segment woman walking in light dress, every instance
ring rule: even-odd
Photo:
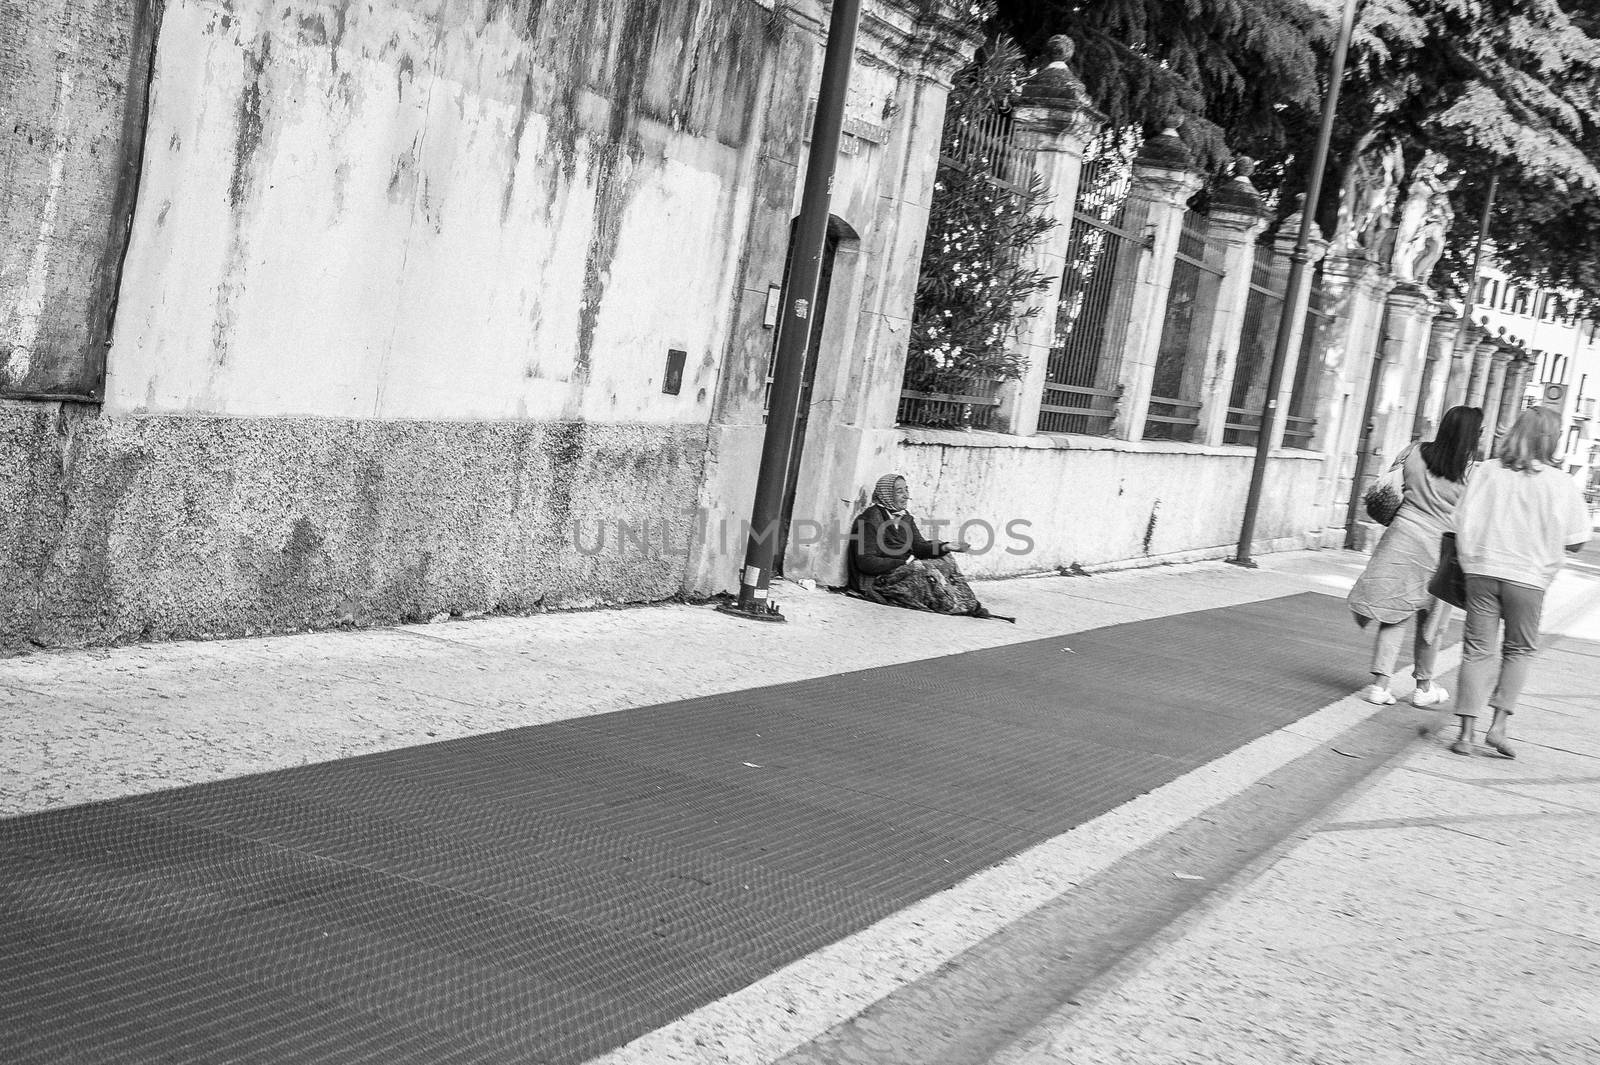
[[[1403,505],[1377,544],[1365,569],[1347,598],[1359,626],[1378,622],[1370,670],[1373,680],[1361,693],[1366,700],[1383,706],[1397,702],[1389,687],[1408,621],[1416,623],[1413,645],[1415,688],[1410,701],[1418,707],[1436,706],[1450,698],[1448,691],[1432,682],[1438,640],[1447,619],[1448,606],[1433,599],[1426,588],[1438,562],[1441,538],[1464,491],[1482,426],[1482,411],[1475,407],[1455,406],[1445,413],[1434,441],[1409,446],[1393,464],[1403,469]]]

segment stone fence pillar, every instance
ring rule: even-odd
[[[1222,443],[1254,267],[1257,240],[1268,222],[1261,209],[1261,199],[1250,180],[1255,162],[1241,158],[1236,176],[1216,190],[1210,202],[1208,255],[1224,273],[1216,290],[1216,301],[1205,349],[1207,362],[1203,371],[1202,403],[1194,442],[1213,445]]]
[[[1523,396],[1534,369],[1536,359],[1534,355],[1525,351],[1519,351],[1508,368],[1500,405],[1500,418],[1498,435],[1503,435],[1515,421],[1522,409]]]
[[[1485,399],[1493,356],[1499,351],[1499,342],[1479,330],[1475,345],[1471,350],[1473,359],[1468,379],[1466,395],[1463,401],[1468,406],[1484,407]],[[1484,421],[1486,426],[1491,422],[1490,412],[1485,408]]]
[[[1454,356],[1457,336],[1461,327],[1461,319],[1448,310],[1434,316],[1428,340],[1426,360],[1412,436],[1416,439],[1431,439],[1448,405],[1449,383],[1456,374],[1457,360]]]
[[[1471,374],[1476,358],[1476,343],[1481,330],[1470,322],[1458,320],[1455,340],[1450,351],[1450,366],[1443,405],[1444,409],[1455,406],[1467,404]]]
[[[1170,126],[1159,135],[1147,140],[1136,158],[1125,218],[1139,219],[1149,240],[1149,254],[1140,256],[1142,267],[1136,275],[1130,301],[1120,372],[1122,395],[1111,435],[1120,439],[1142,439],[1183,217],[1188,201],[1201,186],[1201,177],[1193,168],[1191,157],[1177,135],[1175,126]],[[1136,245],[1129,253],[1144,251]]]
[[[1317,355],[1321,361],[1313,448],[1325,455],[1317,491],[1325,528],[1344,528],[1363,435],[1365,406],[1370,381],[1380,358],[1387,298],[1396,283],[1373,262],[1361,256],[1331,256],[1324,262],[1325,306],[1330,315],[1318,336]],[[1376,437],[1368,437],[1368,453],[1377,447]]]
[[[1538,353],[1524,351],[1515,362],[1516,375],[1513,384],[1509,386],[1513,397],[1510,416],[1513,421],[1523,408],[1526,391],[1533,378],[1539,359]]]
[[[1024,320],[1018,339],[1019,350],[1028,360],[1024,377],[1001,388],[1000,422],[1006,432],[1031,436],[1036,430],[1050,355],[1055,343],[1057,305],[1073,230],[1073,219],[1086,145],[1104,124],[1105,118],[1088,105],[1085,89],[1068,64],[1072,54],[1071,39],[1058,35],[1049,42],[1055,58],[1029,80],[1012,112],[1016,147],[1034,154],[1034,167],[1044,186],[1043,212],[1058,223],[1034,250],[1027,265],[1052,279],[1049,288],[1035,294],[1025,308],[1034,312]]]
[[[1516,352],[1509,344],[1497,343],[1491,355],[1486,375],[1483,402],[1484,418],[1482,428],[1482,453],[1486,456],[1494,453],[1496,443],[1503,430],[1500,423],[1501,409],[1501,396],[1505,382],[1507,370]]]
[[[1311,441],[1312,449],[1326,454],[1346,452],[1344,422],[1349,413],[1353,375],[1366,375],[1371,355],[1374,306],[1367,261],[1343,256],[1330,256],[1323,259],[1323,307],[1328,316],[1318,324],[1308,356],[1318,361],[1306,371],[1316,382],[1316,422]],[[1381,295],[1376,310],[1381,320]]]
[[[1372,440],[1375,449],[1387,456],[1393,456],[1412,439],[1411,432],[1422,403],[1421,387],[1428,346],[1428,334],[1436,307],[1427,291],[1414,283],[1401,282],[1387,296],[1388,329],[1383,340],[1384,352],[1373,413],[1374,421]]]

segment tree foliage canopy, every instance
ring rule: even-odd
[[[1434,284],[1453,288],[1463,280],[1463,251],[1470,251],[1489,174],[1498,175],[1500,189],[1491,232],[1496,257],[1510,272],[1529,280],[1581,289],[1600,307],[1600,152],[1600,0],[1361,0],[1318,220],[1330,233],[1340,216],[1338,199],[1363,156],[1400,148],[1409,167],[1430,150],[1446,157],[1459,177],[1451,252],[1435,273]],[[1153,125],[1174,114],[1186,117],[1183,135],[1204,167],[1218,172],[1236,150],[1262,159],[1257,185],[1294,191],[1303,187],[1342,0],[998,0],[996,18],[1035,56],[1051,34],[1066,33],[1077,45],[1076,67],[1097,107],[1116,125]]]
[[[1355,135],[1416,149],[1431,148],[1449,157],[1463,177],[1454,198],[1457,211],[1450,250],[1434,279],[1437,286],[1460,291],[1468,272],[1466,264],[1491,174],[1499,179],[1489,234],[1497,261],[1515,276],[1557,287],[1575,287],[1600,300],[1600,243],[1592,234],[1600,210],[1600,23],[1589,6],[1548,0],[1368,0],[1358,25],[1351,82],[1358,105],[1350,113],[1363,116]]]
[[[1003,36],[988,43],[971,66],[956,77],[946,111],[941,151],[916,291],[905,375],[906,388],[929,393],[970,392],[972,380],[1016,379],[1026,370],[1026,359],[1014,350],[1018,330],[1028,316],[1018,309],[1050,284],[1050,278],[1028,267],[1028,253],[1056,224],[1038,209],[1043,186],[1035,174],[1027,187],[1015,188],[998,176],[1008,169],[1001,157],[1006,141],[995,114],[1006,109],[1018,93],[1026,67],[1016,44]]]
[[[1600,42],[1587,35],[1556,0],[1367,0],[1357,27],[1350,80],[1363,132],[1441,151],[1465,167],[1486,162],[1523,171],[1562,191],[1586,195],[1600,194],[1600,171],[1580,143],[1600,119]]]
[[[1095,103],[1114,126],[1163,124],[1171,115],[1184,117],[1183,135],[1203,166],[1218,171],[1231,157],[1230,148],[1268,156],[1286,144],[1285,112],[1315,107],[1319,94],[1320,46],[1325,43],[1330,28],[1308,0],[998,0],[999,22],[1032,54],[1039,54],[1047,38],[1058,33],[1069,35],[1077,47],[1075,66]]]

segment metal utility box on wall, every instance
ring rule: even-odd
[[[681,389],[684,368],[686,361],[686,351],[677,349],[669,349],[667,357],[662,389],[663,394],[678,395]]]

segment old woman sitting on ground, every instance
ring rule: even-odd
[[[969,550],[966,544],[926,540],[907,509],[910,493],[905,477],[892,473],[878,479],[870,504],[854,521],[849,549],[850,587],[858,595],[877,602],[940,613],[989,617],[949,555]]]

